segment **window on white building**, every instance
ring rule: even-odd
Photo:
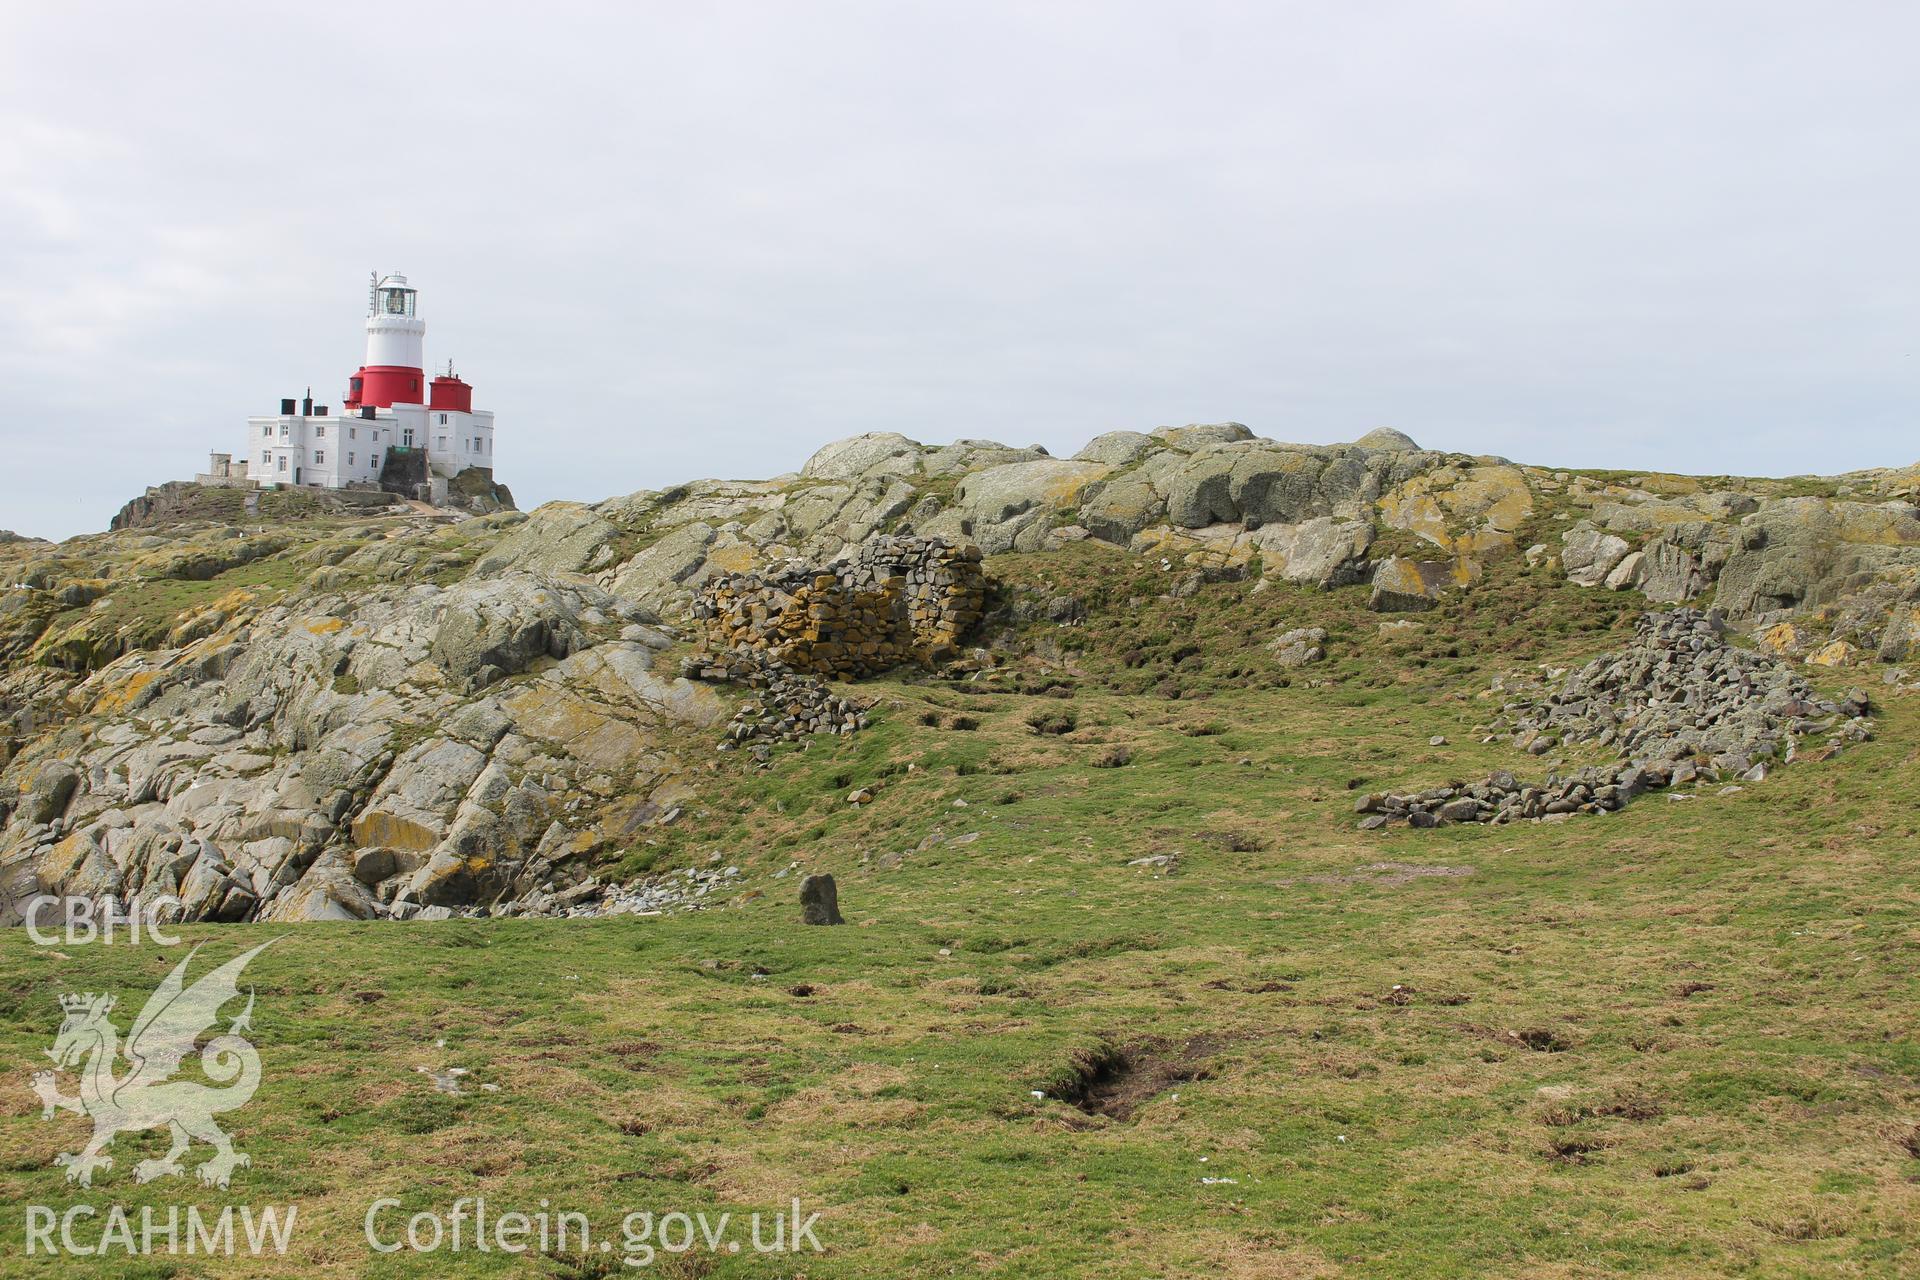
[[[326,429],[324,425],[316,425],[315,429],[315,438],[325,438],[326,433]]]
[[[316,466],[325,464],[325,452],[322,450],[316,450],[314,454],[314,461]]]
[[[271,438],[272,429],[270,425],[263,425],[262,432],[263,438]]]
[[[439,415],[439,421],[440,425],[447,425],[448,421],[448,415],[444,413]]]
[[[284,441],[289,438],[290,425],[284,422],[280,424],[280,439]]]
[[[443,435],[438,438],[438,448],[443,452],[447,449],[447,437]]]
[[[283,472],[287,470],[287,457],[283,455],[278,458],[278,464],[277,469]]]
[[[263,453],[262,458],[263,467],[269,465],[271,462],[271,457],[270,453]]]
[[[357,439],[357,427],[349,427],[349,439]]]

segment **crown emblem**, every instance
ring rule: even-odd
[[[111,1010],[115,1002],[110,996],[85,993],[83,994],[70,994],[60,997],[61,1008],[68,1014],[78,1014],[82,1013],[103,1015]]]

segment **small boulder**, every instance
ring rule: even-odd
[[[1139,460],[1154,449],[1156,443],[1153,438],[1140,432],[1122,430],[1108,432],[1096,437],[1073,456],[1073,460],[1094,462],[1112,466],[1127,466]]]
[[[1328,634],[1323,627],[1309,627],[1290,630],[1269,641],[1264,647],[1274,655],[1276,664],[1284,668],[1295,668],[1323,660],[1325,655],[1322,645]]]
[[[1437,601],[1446,580],[1446,566],[1437,562],[1422,562],[1394,556],[1380,562],[1374,572],[1369,607],[1377,612],[1399,612],[1431,609]]]
[[[1560,560],[1569,580],[1576,585],[1590,587],[1601,586],[1613,570],[1629,553],[1631,548],[1624,539],[1598,530],[1584,523],[1564,533]]]
[[[803,923],[810,925],[840,925],[845,923],[837,904],[837,887],[833,876],[828,874],[813,874],[805,877],[800,884],[800,898],[803,914]]]
[[[50,823],[64,813],[78,786],[80,779],[78,772],[67,762],[55,760],[42,766],[25,789],[20,810],[30,824]]]

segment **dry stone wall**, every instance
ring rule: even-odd
[[[823,567],[792,560],[761,574],[728,574],[711,579],[698,594],[690,612],[705,633],[708,645],[719,653],[752,654],[789,671],[843,679],[872,675],[909,662],[936,667],[954,658],[961,639],[980,619],[986,590],[979,547],[914,536],[882,536],[862,544],[850,560]]]

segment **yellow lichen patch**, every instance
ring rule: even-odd
[[[757,564],[758,556],[752,544],[744,542],[714,547],[708,552],[708,563],[719,571],[729,573],[749,573]]]
[[[1806,647],[1806,638],[1798,627],[1790,622],[1781,622],[1761,629],[1755,633],[1754,639],[1757,645],[1764,650],[1779,656],[1783,656],[1798,652]]]
[[[524,733],[565,747],[573,757],[602,769],[618,769],[629,765],[657,744],[651,738],[632,724],[562,688],[540,682],[502,703]]]
[[[1532,496],[1523,471],[1512,466],[1482,466],[1465,471],[1448,467],[1411,479],[1379,499],[1378,508],[1386,525],[1411,532],[1458,557],[1508,550],[1515,545],[1511,534],[1532,514]]]
[[[1410,531],[1442,547],[1449,547],[1450,540],[1446,526],[1445,512],[1436,497],[1413,489],[1422,483],[1424,477],[1408,482],[1400,493],[1383,496],[1379,504],[1383,520],[1390,526]]]
[[[236,613],[254,604],[259,599],[259,593],[253,589],[241,587],[225,592],[211,603],[208,607],[231,614]]]
[[[1669,496],[1687,495],[1702,492],[1704,487],[1699,478],[1661,473],[1640,476],[1638,487],[1646,492]]]
[[[1143,531],[1132,539],[1131,547],[1136,553],[1176,559],[1189,566],[1207,569],[1227,569],[1244,567],[1250,563],[1258,549],[1250,537],[1237,526],[1219,525],[1195,530],[1178,529],[1170,526],[1157,526]]]
[[[439,833],[410,820],[386,812],[370,811],[357,818],[353,825],[353,837],[358,846],[381,846],[413,852],[423,852],[434,847],[439,841]]]
[[[249,588],[234,588],[212,601],[183,611],[176,616],[176,620],[167,637],[167,646],[177,648],[187,646],[252,617],[260,594]]]
[[[1428,596],[1432,594],[1425,578],[1416,562],[1402,558],[1392,558],[1381,563],[1375,573],[1372,581],[1376,589],[1413,596]]]
[[[84,830],[76,830],[63,838],[43,857],[38,870],[43,883],[59,884],[75,873],[96,847],[93,837]]]
[[[1832,504],[1832,509],[1837,519],[1839,535],[1844,542],[1894,546],[1911,545],[1920,537],[1920,524],[1913,520],[1896,504],[1894,509],[1851,502]]]
[[[1041,499],[1043,504],[1054,509],[1064,509],[1079,505],[1080,495],[1090,484],[1104,479],[1113,468],[1102,466],[1097,468],[1087,468],[1064,472],[1043,487]]]
[[[1807,664],[1831,668],[1849,665],[1857,655],[1858,651],[1854,646],[1843,640],[1833,640],[1806,658]]]
[[[92,706],[93,714],[109,715],[128,709],[134,704],[141,692],[162,674],[160,670],[155,669],[136,672],[109,684]]]
[[[1531,494],[1524,474],[1519,468],[1507,466],[1476,467],[1463,482],[1441,499],[1457,522],[1476,520],[1487,528],[1509,533],[1516,529],[1532,514]]]
[[[1454,585],[1465,586],[1477,581],[1482,577],[1484,571],[1481,563],[1468,554],[1458,553],[1453,560],[1449,569]],[[1487,534],[1488,538],[1503,539],[1504,535]],[[1478,543],[1479,535],[1465,535],[1465,537],[1473,537]],[[1509,540],[1498,544],[1502,546],[1511,545]]]
[[[308,620],[304,625],[309,632],[315,635],[331,635],[344,629],[345,624],[342,619],[335,617],[320,618]]]

